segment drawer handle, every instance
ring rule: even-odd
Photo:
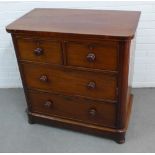
[[[96,87],[96,83],[92,81],[88,83],[87,87],[90,89],[95,89]]]
[[[87,56],[87,60],[90,62],[94,62],[95,58],[96,57],[94,53],[89,53]]]
[[[43,75],[39,78],[41,82],[47,82],[48,81],[48,77],[45,75]]]
[[[34,54],[37,56],[39,56],[43,54],[43,49],[41,48],[37,48],[34,50]]]
[[[46,108],[50,108],[53,104],[53,102],[49,100],[47,100],[44,104],[44,105]]]
[[[96,109],[90,109],[89,111],[89,115],[93,117],[96,116],[97,112]]]

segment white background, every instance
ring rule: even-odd
[[[136,50],[135,55],[134,70],[133,87],[155,87],[155,2],[133,2],[135,1],[129,2],[111,2],[113,1],[105,2],[107,1],[101,2],[61,2],[27,2],[21,1],[23,2],[0,2],[0,88],[5,88],[22,87],[22,86],[18,69],[14,51],[10,35],[5,30],[6,25],[18,18],[29,11],[34,8],[71,8],[94,9],[99,9],[122,10],[137,10],[142,12],[137,32]]]

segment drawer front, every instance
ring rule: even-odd
[[[115,42],[109,42],[105,41],[105,42],[101,44],[97,43],[95,44],[79,42],[70,42],[66,43],[67,60],[67,64],[71,66],[83,67],[96,69],[100,69],[107,70],[116,71],[118,66],[118,44]]]
[[[62,64],[61,43],[57,41],[45,40],[38,40],[30,38],[17,38],[17,44],[19,55],[19,59],[21,60],[25,60],[37,62],[42,62],[56,64]]]
[[[22,64],[23,71],[26,83],[28,88],[35,88],[54,92],[61,92],[66,94],[75,95],[86,96],[86,97],[103,99],[112,100],[116,100],[116,87],[117,81],[115,76],[113,75],[109,75],[101,73],[97,73],[82,71],[75,71],[75,70],[52,67],[50,67],[47,65],[32,65],[28,63],[26,64]]]
[[[53,116],[57,116],[70,119],[74,119],[75,120],[93,124],[97,124],[101,126],[110,126],[114,127],[115,123],[116,110],[115,105],[116,104],[111,103],[99,102],[95,102],[90,100],[86,100],[81,98],[76,98],[65,96],[46,93],[34,92],[34,91],[28,93],[29,98],[32,110],[34,112],[46,115]]]

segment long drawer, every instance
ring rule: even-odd
[[[64,118],[71,119],[84,122],[87,123],[96,124],[102,126],[108,126],[113,127],[115,126],[115,122],[116,112],[115,104],[111,103],[99,102],[95,102],[91,100],[86,100],[82,98],[76,98],[67,96],[51,94],[52,93],[43,93],[36,91],[29,91],[28,94],[31,106],[32,113],[33,112],[38,113],[49,116],[63,117]]]
[[[39,89],[48,91],[53,92],[60,92],[64,94],[72,95],[83,96],[96,99],[101,99],[117,101],[117,77],[114,75],[102,74],[104,73],[100,72],[94,74],[94,72],[75,70],[70,69],[66,69],[59,67],[51,67],[48,65],[39,65],[28,63],[22,63],[21,65],[27,87],[33,89]]]

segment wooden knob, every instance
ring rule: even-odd
[[[89,53],[87,56],[87,60],[90,62],[94,62],[95,58],[95,54],[93,53]]]
[[[49,100],[47,100],[44,104],[44,105],[46,108],[50,108],[52,106],[53,102]]]
[[[43,75],[39,78],[41,82],[47,82],[48,81],[48,77],[45,75]]]
[[[37,48],[34,50],[34,54],[37,56],[39,56],[43,54],[43,49],[41,48]]]
[[[89,112],[90,117],[91,116],[95,116],[97,112],[96,109],[90,109]]]
[[[93,89],[96,88],[96,83],[92,81],[90,82],[89,82],[87,86],[89,89]]]

